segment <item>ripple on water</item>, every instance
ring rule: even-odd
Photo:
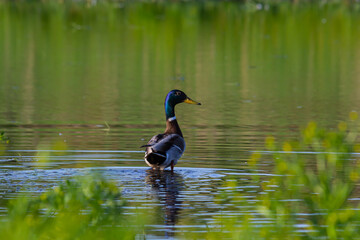
[[[122,189],[123,197],[129,200],[131,204],[126,208],[129,211],[134,208],[157,209],[164,214],[158,217],[157,222],[149,226],[153,231],[158,232],[164,228],[173,233],[184,228],[188,230],[195,229],[200,230],[195,225],[181,224],[178,220],[189,218],[195,223],[203,223],[209,221],[211,217],[220,214],[224,214],[231,216],[238,214],[231,204],[223,205],[215,203],[214,199],[218,194],[224,180],[228,176],[240,176],[247,177],[248,173],[238,170],[217,169],[209,168],[185,168],[177,167],[173,174],[169,171],[158,172],[144,167],[93,167],[91,168],[32,169],[30,170],[12,170],[14,169],[0,170],[0,180],[1,192],[2,198],[9,199],[13,198],[19,193],[30,193],[30,195],[35,195],[47,190],[67,178],[77,176],[83,176],[93,173],[91,172],[100,173],[108,179],[117,183]],[[243,194],[254,189],[252,186],[239,186]],[[255,192],[251,193],[252,197]]]

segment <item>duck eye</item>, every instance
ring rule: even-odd
[[[176,92],[175,94],[176,96],[180,96],[181,94],[181,92]]]

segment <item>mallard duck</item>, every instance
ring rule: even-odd
[[[181,131],[175,116],[175,110],[174,112],[175,105],[183,102],[190,104],[202,105],[201,104],[189,98],[185,93],[180,90],[170,90],[165,99],[166,128],[164,133],[153,136],[147,144],[140,147],[146,147],[145,154],[144,158],[146,163],[155,170],[163,170],[170,166],[172,172],[178,160],[182,155],[185,149],[185,142]]]

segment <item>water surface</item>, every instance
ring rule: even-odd
[[[156,214],[150,235],[167,237],[181,231],[204,231],[215,215],[231,216],[252,210],[251,202],[243,209],[213,203],[225,178],[233,177],[242,183],[238,188],[250,201],[257,194],[256,183],[250,181],[247,160],[253,151],[264,151],[264,137],[271,135],[280,140],[297,138],[299,131],[312,119],[321,125],[333,128],[341,121],[346,120],[350,111],[359,110],[360,17],[357,12],[345,6],[333,8],[300,7],[296,8],[278,7],[247,10],[236,3],[188,3],[111,5],[85,8],[70,5],[59,7],[48,5],[17,5],[0,3],[0,127],[11,139],[0,159],[0,207],[4,208],[8,199],[24,192],[37,195],[69,177],[87,174],[91,170],[99,171],[122,187],[125,198],[146,208],[153,208]],[[181,89],[203,106],[177,105],[176,114],[187,144],[186,152],[179,162],[173,175],[166,171],[161,174],[148,170],[143,159],[143,153],[139,147],[148,141],[154,134],[161,133],[166,125],[163,102],[168,91],[175,88]],[[254,174],[271,175],[272,158],[265,154],[260,163],[260,170]]]

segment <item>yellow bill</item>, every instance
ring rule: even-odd
[[[186,103],[191,104],[201,105],[201,103],[195,101],[189,98],[187,98],[183,101]]]

